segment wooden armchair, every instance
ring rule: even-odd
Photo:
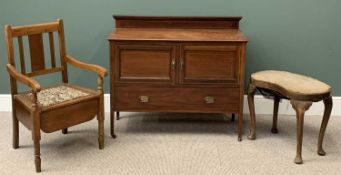
[[[41,130],[47,133],[62,130],[65,135],[67,132],[67,128],[90,120],[97,115],[98,125],[98,135],[99,149],[103,149],[104,145],[104,116],[103,93],[103,79],[107,74],[106,69],[96,65],[83,63],[66,54],[64,36],[63,21],[59,18],[57,21],[48,23],[23,26],[12,27],[8,25],[5,28],[6,39],[8,52],[8,62],[7,67],[10,77],[12,99],[13,123],[13,149],[19,148],[19,121],[32,132],[32,136],[34,147],[35,166],[37,172],[41,172],[40,144],[41,134]],[[67,63],[84,70],[93,71],[98,74],[97,87],[97,91],[69,84],[68,83]],[[41,88],[38,82],[31,78],[35,76],[61,72],[62,78],[61,83],[47,88]],[[44,44],[43,36],[48,36],[51,62],[49,67],[45,63]],[[27,71],[25,61],[24,44],[23,39],[28,38],[30,61],[30,70]],[[54,33],[57,33],[59,44],[60,65],[56,62],[55,49]],[[17,82],[20,82],[28,86],[32,90],[29,92],[18,92]],[[18,44],[19,58],[15,60],[14,37],[17,38]],[[16,69],[15,61],[19,59],[21,72]]]

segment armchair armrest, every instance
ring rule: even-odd
[[[96,72],[101,78],[104,78],[107,74],[107,70],[104,68],[100,66],[92,64],[88,64],[80,61],[73,57],[69,55],[66,55],[66,58],[67,62],[74,66],[79,68],[82,69]]]
[[[24,84],[28,86],[32,89],[33,93],[36,93],[40,91],[41,89],[41,87],[39,83],[33,79],[29,77],[18,72],[11,64],[7,64],[7,70],[11,76],[12,77],[16,80],[19,81]]]

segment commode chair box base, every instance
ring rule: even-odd
[[[104,114],[103,91],[103,79],[108,72],[102,67],[81,62],[66,53],[65,44],[63,21],[59,19],[56,21],[46,23],[12,27],[8,25],[5,27],[6,41],[8,53],[8,59],[7,70],[10,76],[12,104],[13,130],[13,149],[19,148],[19,122],[31,131],[34,148],[34,159],[36,171],[41,173],[41,158],[40,149],[41,131],[48,133],[61,130],[63,134],[67,134],[69,127],[97,118],[98,122],[98,142],[100,150],[104,148]],[[78,68],[94,72],[98,74],[97,83],[97,90],[93,90],[69,84],[68,79],[68,64]],[[61,73],[61,82],[54,83],[51,87],[42,88],[38,82],[31,77],[44,75],[54,73]],[[18,92],[17,83],[19,82],[30,88],[30,92]],[[59,48],[55,50],[55,39],[54,34],[57,34]],[[46,58],[50,58],[50,64],[45,64]],[[28,50],[23,46],[28,44]],[[57,62],[56,54],[60,57]],[[49,57],[45,54],[49,50]],[[49,40],[46,41],[44,37]],[[59,53],[55,54],[58,50]]]

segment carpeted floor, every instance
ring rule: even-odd
[[[43,134],[41,142],[42,174],[94,174],[159,175],[193,175],[258,174],[262,175],[269,174],[341,174],[341,117],[332,116],[326,132],[324,145],[327,155],[323,157],[317,155],[317,139],[321,120],[321,116],[306,116],[305,121],[303,148],[303,156],[304,164],[298,165],[293,163],[296,147],[295,127],[297,119],[293,116],[279,116],[279,134],[270,134],[271,122],[271,116],[257,116],[257,139],[254,141],[246,140],[246,133],[242,142],[237,142],[236,123],[231,122],[229,117],[213,114],[209,116],[201,114],[145,113],[122,113],[122,119],[116,122],[116,129],[117,139],[112,139],[109,134],[109,120],[107,115],[105,128],[105,150],[99,150],[97,143],[97,121],[93,120],[87,123],[69,129],[70,133],[64,136],[59,131],[51,134]],[[12,149],[12,126],[10,113],[0,113],[0,174],[35,174],[33,159],[33,150],[30,132],[20,124],[20,148],[16,150]],[[245,116],[245,132],[248,133],[248,116]]]

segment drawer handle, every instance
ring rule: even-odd
[[[184,62],[180,57],[181,62],[180,60],[180,69],[182,70],[184,67]]]
[[[144,103],[148,103],[149,101],[149,97],[147,96],[140,96],[139,98],[139,102]]]
[[[204,96],[204,100],[206,104],[211,104],[215,102],[215,101],[214,97],[210,96],[206,96],[205,98]]]
[[[176,67],[176,63],[175,60],[172,60],[171,65],[171,69],[174,71]]]

